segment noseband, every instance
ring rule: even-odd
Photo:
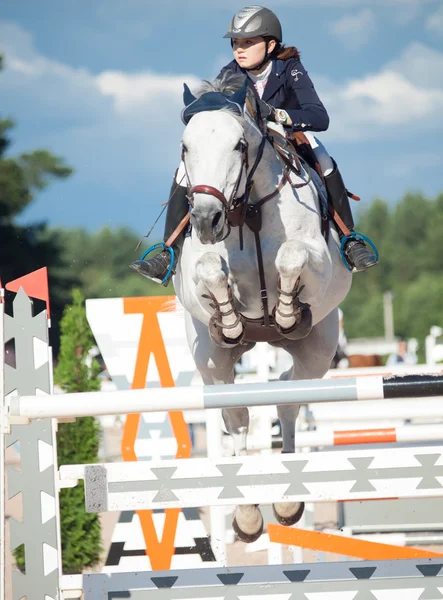
[[[194,193],[210,195],[218,199],[224,207],[225,213],[225,219],[229,227],[228,236],[230,231],[231,226],[238,226],[243,224],[239,218],[240,214],[244,215],[253,183],[253,176],[259,164],[263,154],[264,145],[267,139],[265,133],[262,137],[254,163],[249,173],[248,143],[242,139],[241,165],[238,177],[232,191],[229,199],[218,189],[210,185],[204,184],[191,185],[191,182],[186,164],[184,148],[182,151],[182,160],[185,170],[188,183],[188,199],[191,207],[194,207]],[[244,171],[246,175],[245,191],[241,197],[236,196],[238,191],[242,177]]]

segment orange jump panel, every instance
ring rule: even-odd
[[[397,546],[353,538],[316,531],[305,530],[296,528],[290,528],[275,524],[269,524],[267,528],[270,541],[277,543],[302,547],[314,550],[334,553],[366,560],[387,560],[443,557],[443,554],[433,552],[410,547]]]
[[[174,387],[175,385],[158,320],[157,313],[166,310],[171,301],[175,300],[175,296],[124,298],[124,314],[143,314],[143,319],[133,380],[131,389],[144,389],[149,363],[151,354],[156,362],[162,387]],[[162,540],[158,540],[153,517],[152,510],[140,510],[136,511],[140,521],[146,548],[146,553],[149,557],[152,570],[169,570],[175,550],[175,538],[179,516],[181,509],[165,509],[165,517]],[[172,411],[168,413],[172,429],[177,441],[177,451],[176,458],[189,458],[191,454],[191,442],[187,426],[181,411]],[[134,444],[137,437],[140,415],[136,414],[127,415],[122,440],[122,456],[125,461],[136,461],[137,457],[134,450]]]

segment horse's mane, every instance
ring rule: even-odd
[[[198,98],[204,94],[210,92],[216,92],[228,95],[232,94],[243,86],[245,79],[245,75],[240,75],[227,71],[218,78],[211,80],[202,80],[201,84],[194,93],[195,97]],[[244,121],[244,117],[239,115],[235,108],[226,107],[221,109],[221,111],[228,112],[242,124]]]
[[[227,71],[220,76],[222,77],[211,80],[203,80],[199,88],[193,94],[198,98],[205,93],[210,92],[218,92],[224,94],[231,94],[241,88],[244,82],[245,77],[244,75],[240,75]]]

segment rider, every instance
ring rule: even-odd
[[[218,77],[228,72],[245,74],[252,80],[259,99],[261,113],[266,119],[279,123],[293,131],[303,131],[307,137],[323,172],[330,204],[348,229],[353,233],[354,223],[346,188],[337,166],[321,143],[308,131],[325,131],[329,125],[329,118],[300,59],[299,53],[295,47],[286,47],[282,43],[282,30],[280,22],[272,10],[259,6],[246,6],[235,14],[224,37],[231,39],[234,60],[223,68]],[[164,242],[172,235],[188,211],[187,188],[179,184],[174,178],[165,222]],[[135,261],[131,266],[141,274],[165,285],[169,283],[172,273],[167,276],[170,266],[171,255],[168,250],[164,250],[148,260]],[[365,244],[363,240],[351,237],[344,245],[344,253],[349,267],[354,271],[362,271],[377,264],[378,258]],[[174,257],[173,271],[177,263],[183,245],[185,234],[183,230],[173,243]],[[338,228],[340,239],[345,234]]]

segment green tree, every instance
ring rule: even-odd
[[[66,164],[62,158],[41,149],[14,156],[8,154],[11,144],[10,134],[14,127],[14,123],[11,119],[0,115],[0,274],[3,282],[10,281],[46,265],[49,269],[53,325],[50,342],[57,348],[58,320],[64,304],[75,281],[61,263],[62,243],[51,236],[45,223],[38,223],[22,227],[14,221],[35,198],[37,193],[43,190],[54,181],[67,179],[72,173],[72,168]],[[0,72],[3,66],[3,60],[0,54]],[[53,273],[58,268],[59,277],[54,277]]]
[[[72,305],[66,307],[61,323],[61,345],[58,363],[54,373],[55,383],[68,393],[97,391],[100,389],[99,368],[98,362],[90,357],[90,351],[94,344],[94,339],[87,321],[83,295],[80,290],[74,289]],[[60,497],[61,532],[63,570],[67,573],[80,573],[87,567],[92,567],[100,560],[101,527],[97,513],[87,513],[84,504],[84,488],[82,482],[74,488],[61,490]],[[58,465],[97,463],[100,438],[100,429],[97,419],[90,417],[78,418],[74,423],[60,424],[57,436]]]
[[[132,231],[123,227],[113,230],[107,226],[95,233],[89,233],[82,229],[74,229],[70,230],[58,229],[53,232],[58,244],[63,247],[62,254],[63,263],[69,264],[70,275],[78,282],[87,298],[143,296],[174,294],[174,289],[172,285],[166,288],[147,279],[142,277],[129,268],[130,263],[142,256],[142,249],[135,251],[140,238]]]
[[[443,313],[440,300],[443,290],[443,243],[441,232],[443,225],[443,193],[431,199],[417,192],[407,194],[391,209],[384,200],[375,200],[360,217],[357,229],[363,231],[373,239],[380,252],[380,264],[366,272],[359,273],[354,276],[351,291],[342,305],[345,317],[345,327],[348,338],[384,336],[383,314],[383,292],[392,291],[394,295],[394,323],[396,336],[417,337],[420,344],[420,358],[424,357],[424,340],[432,325],[442,325]]]
[[[29,204],[33,200],[35,192],[45,189],[53,179],[61,179],[69,177],[73,172],[71,167],[67,166],[62,158],[56,156],[45,150],[38,150],[28,153],[24,153],[16,157],[6,157],[6,151],[10,145],[9,132],[14,126],[14,122],[9,118],[0,118],[0,217],[3,221],[8,220],[21,213]],[[4,59],[0,54],[0,70],[3,69]]]

